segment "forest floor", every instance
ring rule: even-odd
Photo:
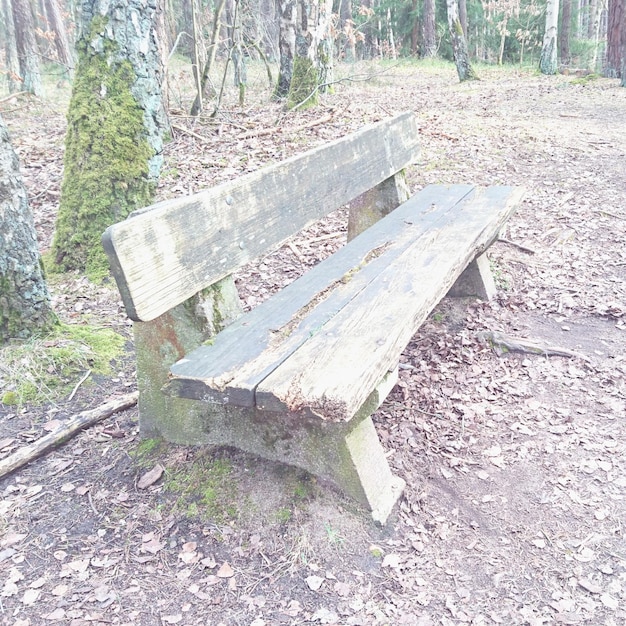
[[[412,191],[432,182],[524,185],[526,199],[490,253],[500,291],[492,302],[444,299],[413,339],[402,357],[400,381],[373,418],[393,469],[408,485],[387,526],[379,529],[363,511],[334,490],[297,471],[234,451],[141,443],[136,409],[121,413],[85,431],[47,455],[0,480],[0,625],[70,624],[271,626],[276,624],[397,625],[586,624],[614,626],[626,624],[626,94],[616,80],[544,77],[511,69],[482,69],[482,81],[459,84],[452,66],[378,65],[375,76],[339,83],[315,110],[287,114],[263,91],[243,111],[231,103],[215,118],[194,122],[180,113],[186,100],[173,101],[174,140],[168,145],[159,198],[178,196],[289,156],[406,109],[417,113],[423,149],[421,160],[408,172]],[[105,325],[129,337],[128,356],[115,363],[115,375],[87,380],[72,398],[41,406],[0,407],[0,455],[5,456],[44,433],[47,425],[127,392],[135,383],[129,323],[112,285],[93,285],[77,274],[51,278],[55,308],[64,321]],[[49,247],[60,192],[66,96],[2,107],[29,191],[42,250]],[[243,300],[250,307],[341,244],[345,236],[344,211],[313,227],[287,247],[237,277]],[[572,357],[513,352],[500,355],[479,340],[487,330],[571,350]],[[156,483],[144,478],[158,463],[166,470]],[[370,67],[354,67],[352,78],[364,78]]]

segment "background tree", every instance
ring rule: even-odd
[[[35,35],[35,26],[30,4],[28,0],[11,0],[11,4],[16,43],[17,54],[20,72],[21,89],[39,96],[42,95],[42,88],[39,58],[39,52]]]
[[[49,327],[55,319],[50,306],[50,297],[43,276],[32,214],[29,207],[26,192],[19,171],[19,161],[10,143],[9,134],[1,116],[0,119],[0,345],[12,339],[24,339]]]
[[[2,0],[2,12],[5,40],[5,56],[7,75],[7,81],[9,93],[16,93],[22,90],[22,82],[20,79],[20,70],[17,51],[17,47],[15,29],[11,4],[9,0]]]
[[[615,78],[621,76],[621,69],[624,52],[624,46],[626,46],[626,38],[624,32],[624,25],[626,21],[626,4],[625,0],[609,0],[608,8],[607,31],[607,41],[606,58],[604,70],[604,76]]]
[[[71,79],[73,76],[75,64],[73,50],[59,5],[58,0],[44,0],[44,6],[46,10],[46,17],[54,38],[54,45],[59,63],[64,66],[67,76]]]
[[[540,60],[540,70],[542,74],[551,75],[556,74],[557,70],[557,33],[559,10],[559,0],[547,0],[546,13],[546,20],[545,31],[542,50]]]
[[[467,45],[460,20],[458,10],[457,0],[447,0],[447,7],[448,23],[454,58],[460,82],[468,80],[476,80],[478,77],[473,68],[470,61]]]
[[[422,35],[423,39],[422,54],[425,57],[435,57],[437,53],[436,28],[435,9],[435,0],[423,0],[423,18]]]
[[[79,269],[92,276],[100,276],[108,271],[108,265],[100,244],[100,236],[107,226],[126,217],[131,211],[151,203],[162,162],[163,133],[168,126],[161,95],[161,67],[156,35],[156,0],[84,0],[82,7],[82,23],[77,47],[78,64],[69,107],[63,180],[53,248],[55,264],[62,270]]]

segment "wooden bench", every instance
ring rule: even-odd
[[[230,445],[265,458],[297,466],[330,481],[371,510],[375,519],[384,524],[405,483],[392,474],[370,417],[395,384],[400,355],[425,318],[445,294],[489,296],[495,291],[485,252],[521,199],[521,191],[506,186],[479,190],[470,185],[429,186],[409,200],[403,170],[418,159],[418,132],[413,114],[405,113],[306,153],[190,197],[163,202],[137,212],[104,232],[103,242],[127,312],[134,321],[141,433],[184,444]],[[242,314],[231,273],[269,252],[308,225],[350,202],[349,243],[247,314]]]

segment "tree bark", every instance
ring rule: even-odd
[[[19,171],[19,161],[11,145],[7,129],[0,116],[0,345],[12,339],[25,339],[36,333],[46,329],[53,323],[54,319],[50,303],[50,298],[43,275],[32,214],[29,207],[26,192]]]
[[[277,4],[279,15],[279,42],[280,64],[278,79],[274,94],[275,97],[280,98],[286,97],[289,91],[292,78],[296,43],[296,0],[277,0]]]
[[[626,38],[624,35],[624,23],[626,20],[626,9],[624,0],[609,0],[608,10],[607,33],[607,41],[606,58],[604,70],[604,76],[611,78],[619,78],[622,74],[621,70],[623,57],[624,53],[623,49],[626,44]]]
[[[559,0],[548,0],[546,11],[546,23],[542,50],[540,60],[540,70],[543,75],[554,75],[557,71],[557,36],[559,8]]]
[[[435,0],[423,0],[423,42],[422,55],[426,58],[435,57],[437,52],[436,32],[435,11]]]
[[[562,64],[569,65],[570,61],[570,44],[571,30],[572,8],[572,0],[562,0],[561,23],[561,28],[559,34],[559,56]]]
[[[67,75],[71,79],[74,73],[74,60],[72,48],[70,44],[65,23],[61,14],[57,0],[45,0],[44,5],[46,8],[47,16],[50,27],[54,34],[54,43],[59,62],[66,68]]]
[[[2,14],[4,18],[5,31],[6,35],[5,48],[5,59],[7,70],[7,80],[9,93],[16,93],[22,91],[22,86],[20,78],[20,70],[17,50],[15,29],[11,4],[9,0],[2,0]]]
[[[39,53],[35,36],[35,29],[34,20],[28,0],[11,0],[18,58],[22,83],[22,90],[30,92],[38,96],[42,95],[43,91],[40,72]]]
[[[449,28],[454,58],[460,82],[471,80],[477,80],[478,77],[473,68],[470,61],[466,41],[459,17],[458,11],[457,0],[447,0],[447,11]]]
[[[108,265],[99,237],[109,225],[126,217],[131,211],[150,204],[162,164],[163,135],[168,126],[161,93],[162,70],[156,36],[157,0],[83,0],[81,31],[77,46],[79,58],[69,109],[63,181],[53,249],[56,265],[63,270],[80,270],[95,278],[108,274]]]

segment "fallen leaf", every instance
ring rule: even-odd
[[[69,585],[62,584],[55,586],[51,591],[52,595],[59,597],[60,597],[66,594],[69,589]]]
[[[47,614],[43,615],[44,619],[52,621],[56,621],[63,620],[66,616],[66,610],[62,608],[58,608]]]
[[[158,481],[161,477],[164,471],[162,464],[157,464],[150,470],[143,475],[139,480],[137,484],[137,489],[144,489],[150,486]]]
[[[24,593],[22,599],[22,603],[28,606],[32,605],[37,601],[39,597],[41,592],[36,589],[27,589]]]
[[[619,604],[618,600],[609,594],[605,593],[600,596],[600,599],[603,605],[609,608],[614,610],[618,608]]]
[[[220,567],[216,574],[220,578],[228,578],[233,577],[235,573],[233,569],[228,562],[224,562]]]
[[[3,538],[0,542],[0,546],[5,547],[13,545],[23,540],[28,535],[24,534],[11,532],[8,532]]]
[[[385,556],[382,562],[382,567],[386,567],[397,568],[399,567],[401,558],[399,554],[391,553]]]
[[[181,614],[178,614],[174,615],[167,615],[161,616],[161,621],[168,624],[174,624],[178,623],[183,620],[183,615]]]
[[[308,587],[313,591],[318,591],[321,587],[324,582],[324,578],[314,575],[310,575],[305,580]]]

